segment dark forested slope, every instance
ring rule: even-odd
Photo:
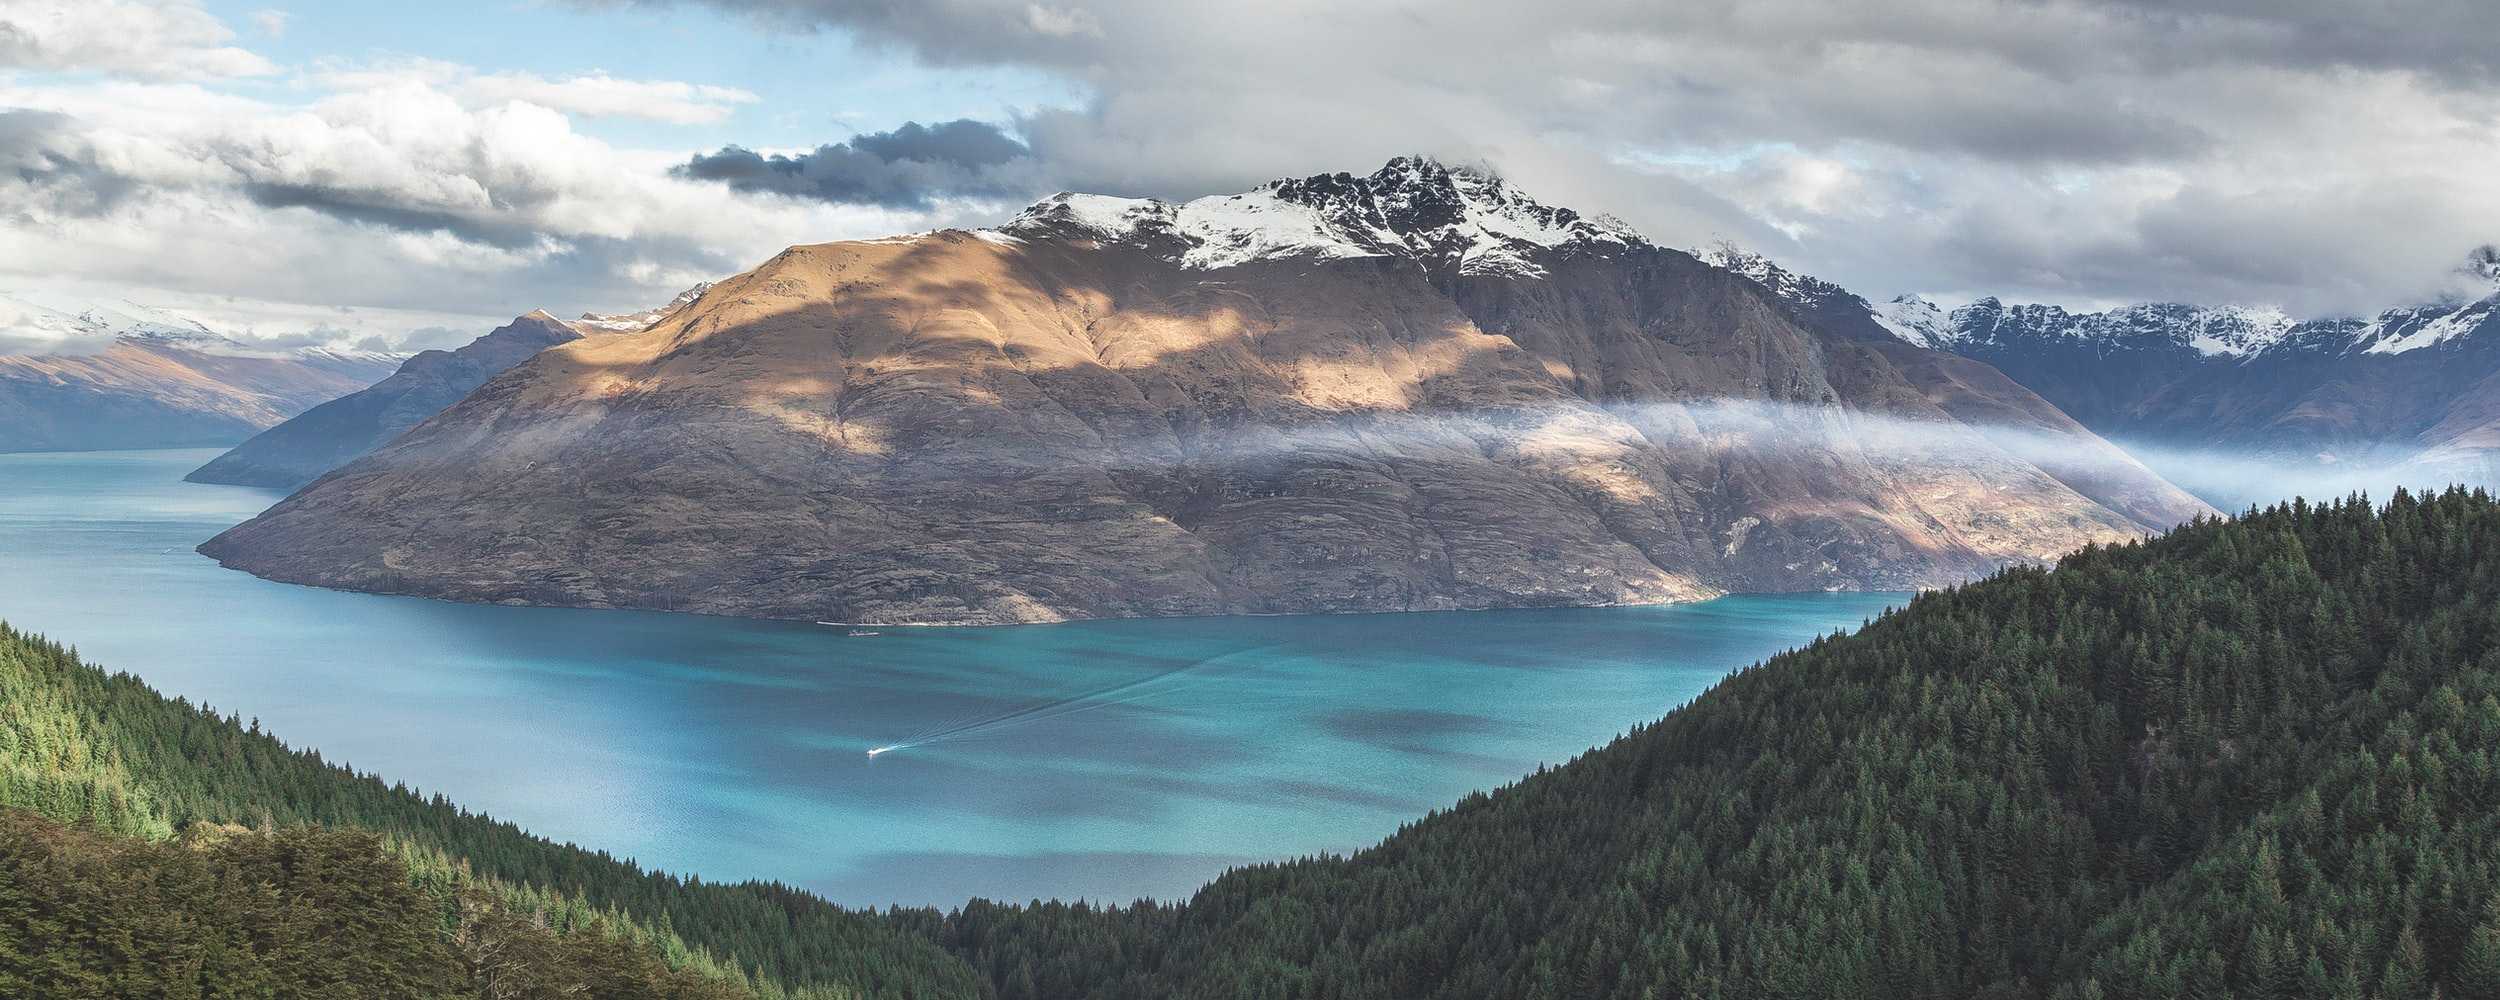
[[[2359,501],[2282,507],[2233,521],[2203,521],[2149,543],[2087,549],[2053,571],[2025,569],[1918,599],[1906,610],[1739,674],[1686,708],[1580,759],[1422,821],[1362,854],[1234,871],[1183,907],[1120,911],[978,907],[925,926],[993,976],[1003,997],[2170,997],[2500,997],[2500,763],[2500,506],[2478,493],[2424,499],[2400,494],[2382,513]]]
[[[462,890],[441,872],[414,872],[373,833],[300,827],[263,833],[197,823],[177,842],[123,837],[13,809],[0,809],[0,996],[68,1000],[156,997],[405,1000],[424,998],[535,1000],[584,995],[609,1000],[744,1000],[754,995],[732,978],[674,966],[642,941],[597,926],[560,934],[538,916],[511,912],[482,890]]]
[[[315,752],[292,750],[253,724],[159,695],[129,675],[109,675],[78,660],[74,652],[0,625],[0,805],[79,825],[100,841],[70,840],[55,853],[72,859],[90,857],[215,882],[218,865],[157,855],[147,845],[223,824],[283,830],[311,825],[379,834],[406,863],[499,895],[506,908],[529,911],[532,920],[607,924],[611,933],[642,939],[681,966],[761,979],[760,992],[777,993],[783,985],[823,997],[943,998],[977,996],[980,987],[962,964],[933,946],[864,913],[850,912],[787,887],[768,884],[714,885],[641,870],[629,861],[532,836],[518,828],[326,762]],[[9,895],[35,869],[0,870],[0,948],[31,925]],[[112,883],[51,888],[77,906],[108,907],[116,901],[90,898]],[[185,921],[181,913],[144,910],[146,920]],[[45,843],[50,834],[19,829],[25,843]],[[117,924],[98,941],[122,935]],[[465,924],[447,918],[445,933]]]

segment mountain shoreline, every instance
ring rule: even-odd
[[[1537,203],[1492,174],[1402,158],[1367,176],[1322,175],[1182,204],[1067,194],[1043,201],[1003,228],[793,247],[638,332],[561,343],[495,376],[450,408],[202,547],[223,564],[282,581],[475,601],[705,612],[790,620],[996,624],[1067,619],[1669,603],[1734,591],[1917,590],[2152,532],[2212,511],[1984,364],[1820,324],[1736,276],[1605,221]],[[2055,446],[2020,454],[1992,435],[2006,426]]]
[[[1358,609],[1311,611],[1249,611],[1186,615],[1137,615],[1074,617],[1036,621],[845,621],[763,616],[692,610],[661,609],[631,606],[474,600],[433,594],[339,587],[279,580],[273,582],[341,593],[442,602],[450,604],[653,614],[672,614],[845,628],[947,629],[987,629],[1030,628],[1118,621],[1185,621],[1233,618],[1470,614],[1493,611],[1584,610],[1666,607],[1702,604],[1733,597],[1820,593],[1922,593],[1948,586],[1894,590],[1875,588],[1829,590],[1727,591],[1674,600],[1596,604],[1501,605],[1406,609]],[[193,551],[231,571],[250,573],[209,553],[205,542]]]

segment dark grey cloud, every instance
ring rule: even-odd
[[[2145,18],[2158,33],[2172,40],[2159,50],[2168,58],[2181,63],[2214,58],[2215,52],[2198,52],[2197,44],[2218,46],[2226,56],[2296,68],[2330,66],[2368,70],[2402,69],[2428,72],[2456,86],[2481,86],[2500,78],[2500,53],[2490,42],[2500,36],[2500,6],[2480,0],[2402,0],[2356,4],[2347,0],[2112,0],[2111,8]]]
[[[351,171],[324,169],[317,180],[275,179],[262,136],[213,136],[184,152],[227,167],[232,173],[213,179],[133,176],[96,149],[94,128],[73,115],[41,110],[0,108],[0,217],[95,218],[142,197],[192,187],[232,185],[246,200],[268,209],[302,208],[343,221],[414,233],[445,232],[475,243],[507,248],[530,246],[541,239],[541,229],[528,214],[559,196],[552,186],[521,179],[497,185],[488,204],[451,208],[434,191],[365,181]]]
[[[2327,0],[1907,0],[1877,5],[1844,0],[1762,0],[1749,4],[1567,0],[1537,5],[1368,5],[1310,16],[1251,19],[1215,16],[1202,4],[1131,0],[951,0],[913,5],[872,0],[579,0],[592,6],[714,6],[783,26],[830,28],[907,49],[938,65],[1013,65],[1059,71],[1096,87],[1111,105],[1160,89],[1180,94],[1223,83],[1251,100],[1318,94],[1371,108],[1388,123],[1412,111],[1398,80],[1461,97],[1502,97],[1494,111],[1587,114],[1559,91],[1592,86],[1614,112],[1661,133],[1696,138],[1758,139],[1761,124],[1785,119],[1795,141],[1812,132],[2007,157],[2107,159],[2113,144],[2146,143],[2158,151],[2193,148],[2193,131],[2161,105],[2120,93],[2089,101],[2050,91],[2115,75],[2160,76],[2238,66],[2308,73],[2346,69],[2419,71],[2463,85],[2492,81],[2500,6],[2475,0],[2409,0],[2359,5]]]
[[[524,247],[542,240],[541,229],[522,212],[525,207],[507,202],[468,212],[449,210],[405,191],[379,186],[360,186],[349,183],[328,184],[248,180],[239,185],[244,197],[265,208],[302,208],[348,222],[413,233],[444,232],[475,243],[505,248]]]
[[[0,196],[0,217],[30,218],[33,214],[85,217],[100,215],[137,193],[138,183],[105,165],[82,137],[75,118],[54,112],[22,109],[0,109]]]
[[[740,191],[812,198],[830,202],[925,210],[945,198],[1013,198],[1036,194],[1040,175],[1032,149],[996,125],[967,118],[928,125],[912,122],[890,131],[866,133],[795,156],[761,154],[735,145],[695,156],[673,170],[681,178],[723,182]]]

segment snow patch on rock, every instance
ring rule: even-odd
[[[1954,341],[1956,333],[1950,314],[1935,304],[1917,296],[1900,296],[1874,307],[1869,311],[1876,323],[1895,336],[1912,344],[1933,349],[1944,349]]]
[[[561,322],[583,333],[600,333],[609,334],[638,332],[648,328],[697,300],[712,286],[712,282],[704,280],[681,292],[663,305],[633,312],[610,314],[583,313],[577,319]]]
[[[1648,242],[1624,223],[1539,204],[1487,170],[1450,166],[1423,157],[1400,157],[1371,175],[1334,174],[1276,181],[1240,194],[1209,196],[1181,203],[1062,192],[1034,205],[993,233],[1014,238],[1056,236],[1169,250],[1188,268],[1214,270],[1270,260],[1320,261],[1391,257],[1415,260],[1430,269],[1466,275],[1542,276],[1552,261],[1577,252],[1608,253]]]

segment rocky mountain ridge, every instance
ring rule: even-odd
[[[1341,173],[1275,181],[1241,194],[1203,197],[1183,204],[1063,192],[1035,205],[995,232],[1007,237],[1074,237],[1137,245],[1175,256],[1185,267],[1216,270],[1262,260],[1338,260],[1388,256],[1415,261],[1434,274],[1543,276],[1542,258],[1607,254],[1650,243],[1621,222],[1541,205],[1484,168],[1448,165],[1423,157],[1398,157],[1368,176]]]
[[[489,378],[554,345],[581,338],[582,332],[542,311],[532,311],[454,351],[428,350],[410,358],[388,377],[368,387],[322,403],[260,433],[186,475],[187,481],[293,489],[379,446],[459,401]]]
[[[2254,482],[2207,494],[2231,506],[2300,490],[2370,488],[2406,481],[2488,480],[2500,440],[2500,253],[2482,246],[2456,270],[2456,291],[2432,301],[2384,310],[2372,316],[2297,320],[2270,308],[2150,303],[2097,312],[2072,311],[2053,305],[2010,305],[1990,296],[1950,310],[1911,296],[1876,304],[1818,279],[1796,275],[1758,255],[1728,247],[1712,258],[1800,308],[1851,317],[1909,343],[1988,362],[2096,431],[2135,446],[2171,477],[2184,481],[2218,458],[2273,464],[2289,473],[2278,483]]]

